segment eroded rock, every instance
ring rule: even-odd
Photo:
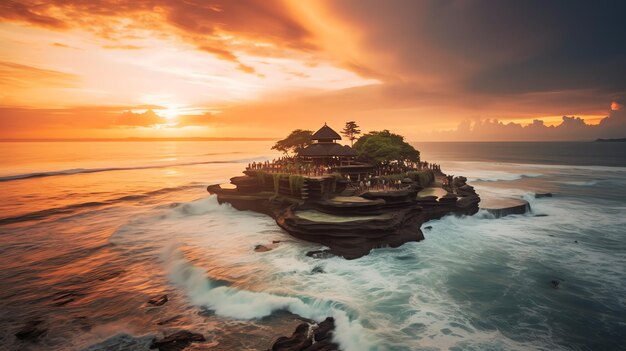
[[[43,327],[43,320],[34,320],[26,323],[22,327],[19,331],[15,333],[16,338],[29,341],[34,342],[38,341],[38,339],[47,333],[47,329]]]
[[[293,333],[290,337],[283,336],[278,338],[273,344],[271,350],[274,351],[338,351],[340,347],[331,340],[335,329],[334,319],[329,317],[317,324],[302,323],[298,325]]]
[[[335,257],[335,255],[328,250],[313,250],[315,251],[310,251],[306,253],[306,256],[311,257],[317,259],[325,259]]]
[[[255,252],[264,252],[271,251],[271,248],[268,247],[263,245],[256,245],[254,249]]]
[[[147,302],[150,304],[156,306],[161,306],[165,304],[165,303],[169,301],[167,295],[163,295],[161,296],[152,298]]]
[[[164,339],[158,340],[154,339],[150,345],[150,349],[157,349],[160,351],[179,351],[184,349],[189,346],[193,342],[202,342],[206,341],[203,335],[198,333],[194,333],[186,330],[181,330],[163,338]]]

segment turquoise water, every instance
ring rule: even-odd
[[[338,320],[337,341],[346,350],[619,350],[626,340],[626,167],[624,145],[576,143],[417,143],[424,159],[442,164],[444,172],[467,176],[480,194],[493,197],[524,196],[531,204],[533,213],[496,219],[482,212],[472,217],[448,217],[431,222],[424,241],[392,249],[378,249],[362,259],[348,261],[338,258],[316,260],[303,255],[320,245],[298,241],[281,231],[269,217],[235,210],[206,194],[205,185],[224,182],[238,174],[247,162],[274,157],[267,142],[160,142],[152,143],[1,143],[0,177],[4,200],[0,206],[0,343],[10,349],[146,349],[151,338],[183,328],[203,333],[208,340],[202,349],[223,350],[267,349],[275,336],[290,333],[295,322],[281,310],[318,320],[332,314]],[[21,323],[40,318],[50,330],[37,344],[19,342],[13,336]],[[145,306],[149,298],[166,292],[171,301],[159,308]],[[534,199],[533,192],[553,192],[553,198]],[[260,243],[273,249],[259,254],[252,249]],[[563,281],[556,290],[550,282],[556,279]],[[313,268],[322,268],[324,273],[312,274]]]

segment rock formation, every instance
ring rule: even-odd
[[[216,184],[206,188],[210,193],[216,194],[220,203],[225,202],[240,210],[251,210],[272,216],[279,226],[295,237],[327,246],[330,254],[341,256],[348,259],[355,259],[368,254],[372,249],[382,247],[397,247],[407,242],[424,240],[424,236],[420,228],[424,222],[442,217],[448,214],[471,215],[478,211],[479,197],[464,177],[455,177],[444,197],[431,196],[419,197],[418,193],[422,188],[417,182],[405,179],[400,189],[380,191],[367,191],[358,196],[340,196],[347,184],[337,182],[331,178],[309,179],[305,182],[306,191],[300,190],[300,194],[307,194],[307,196],[289,196],[289,184],[280,183],[280,178],[266,179],[261,175],[246,171],[246,176],[234,177],[230,182],[237,187],[225,189]],[[312,189],[321,189],[314,197]]]
[[[291,336],[287,337],[283,336],[278,338],[273,344],[271,348],[272,351],[339,351],[339,346],[332,342],[332,338],[335,326],[333,317],[329,317],[317,324],[303,323],[299,324]]]

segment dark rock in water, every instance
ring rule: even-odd
[[[161,295],[163,296],[153,298],[148,301],[149,304],[156,306],[161,306],[168,302],[168,296],[166,295]]]
[[[577,239],[576,241],[575,239],[574,243],[578,243]]]
[[[488,199],[487,203],[483,204],[482,208],[498,218],[504,217],[510,215],[521,215],[526,213],[530,211],[530,204],[526,201],[520,198],[502,198],[498,199]]]
[[[202,342],[207,341],[202,334],[194,333],[186,330],[182,330],[163,338],[164,339],[158,340],[154,339],[150,345],[150,349],[157,349],[160,351],[179,351],[184,349],[189,346],[193,342]]]
[[[546,217],[549,215],[545,214],[535,214],[534,218],[535,217]]]
[[[296,327],[296,329],[290,337],[281,336],[273,344],[271,350],[274,351],[339,351],[339,346],[331,341],[335,327],[334,320],[331,316],[322,322],[316,325],[312,325],[308,323],[302,323]]]
[[[326,273],[322,267],[318,266],[317,266],[313,268],[311,272],[312,274],[325,273]]]
[[[560,278],[556,278],[558,279],[551,280],[551,283],[554,289],[559,288],[560,285],[564,280]]]
[[[335,328],[334,319],[333,317],[327,317],[325,320],[318,324],[314,334],[315,340],[318,341],[329,339],[332,337],[332,334]]]
[[[296,351],[305,350],[314,343],[309,336],[309,332],[311,325],[307,323],[300,323],[296,328],[291,337],[280,337],[276,340],[272,346],[272,351]]]
[[[268,246],[260,245],[256,245],[254,249],[255,252],[264,252],[271,251],[271,248],[266,247]]]
[[[535,198],[539,198],[552,197],[552,193],[535,193]]]
[[[431,226],[427,226],[423,228],[426,230],[432,230],[433,227]]]
[[[335,257],[335,255],[328,250],[313,250],[315,251],[310,251],[306,253],[306,256],[311,257],[317,259],[325,259]]]
[[[16,337],[21,340],[27,340],[32,342],[36,342],[40,337],[47,333],[47,329],[43,328],[42,325],[43,321],[39,320],[28,321],[18,332],[14,333]]]

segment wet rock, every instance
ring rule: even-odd
[[[551,280],[551,284],[553,288],[557,289],[564,280],[560,278],[555,278],[557,279]]]
[[[574,243],[578,243],[577,239],[576,241],[575,239]]]
[[[34,320],[26,323],[19,331],[15,333],[16,338],[33,342],[36,342],[39,338],[47,333],[47,329],[42,327],[43,321],[39,320]]]
[[[268,246],[260,245],[256,245],[254,249],[255,252],[264,252],[271,251],[271,248],[266,247]]]
[[[272,346],[271,351],[339,351],[339,346],[331,341],[335,327],[334,320],[331,316],[322,322],[318,324],[301,323],[290,337],[281,337],[276,340]]]
[[[312,340],[309,336],[309,332],[311,325],[307,323],[300,323],[296,328],[291,337],[287,337],[283,336],[277,339],[272,346],[271,351],[297,351],[304,350],[313,344]]]
[[[313,268],[311,272],[312,274],[325,273],[326,273],[322,267],[318,266],[317,266]]]
[[[432,230],[433,227],[431,226],[427,226],[423,228],[426,230]]]
[[[551,197],[553,196],[551,192],[550,194],[549,192],[547,193],[535,193],[535,198],[540,198]]]
[[[281,243],[283,241],[277,240],[273,240],[272,243],[275,244]]]
[[[158,340],[154,339],[150,345],[150,349],[157,349],[160,351],[179,351],[184,349],[189,346],[193,342],[202,342],[207,341],[202,334],[194,333],[186,330],[182,330],[163,338],[164,339]]]
[[[161,295],[163,296],[153,298],[148,301],[149,304],[156,306],[161,306],[168,302],[168,296],[166,295]]]
[[[333,255],[329,250],[313,250],[315,251],[310,251],[306,253],[306,256],[311,257],[317,259],[325,259],[335,257],[334,253]]]

